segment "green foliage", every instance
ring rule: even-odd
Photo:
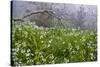
[[[33,65],[44,64],[48,64],[65,63],[79,62],[96,61],[97,59],[97,33],[92,31],[84,30],[85,31],[78,29],[69,29],[51,28],[45,28],[39,27],[32,23],[28,22],[24,22],[20,24],[17,23],[19,22],[14,22],[13,20],[12,35],[12,59],[15,66],[18,65]]]

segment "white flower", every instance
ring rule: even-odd
[[[20,32],[21,30],[23,29],[19,27]]]
[[[25,31],[24,33],[26,37],[28,34],[29,33]]]
[[[53,42],[52,41],[52,40],[53,39],[49,40],[49,43]]]
[[[65,42],[62,42],[62,44],[65,44]]]
[[[79,40],[82,41],[82,39]]]
[[[50,47],[50,45],[49,43],[47,47]]]
[[[16,51],[16,49],[12,49],[12,51]]]
[[[64,48],[63,52],[67,51],[65,50]]]
[[[54,57],[53,53],[51,56],[52,60]]]
[[[91,44],[89,43],[87,43],[87,47],[90,48],[91,48]]]
[[[72,29],[73,32],[77,30],[76,29]]]
[[[76,46],[76,49],[79,50],[79,46]]]
[[[18,44],[20,43],[15,43],[16,46],[20,45]]]
[[[41,59],[45,62],[46,62],[46,59]]]
[[[41,36],[45,36],[46,34],[46,32],[41,32]]]
[[[43,35],[41,35],[40,38],[41,40],[43,37]]]
[[[41,30],[45,29],[41,26],[41,27],[38,28]]]
[[[34,56],[33,52],[31,55]]]
[[[18,44],[17,46],[18,48],[21,47],[21,44]]]
[[[82,36],[82,39],[85,39],[85,36]]]
[[[69,60],[65,58],[64,57],[64,61],[65,63],[69,62]]]
[[[72,52],[74,55],[76,53],[74,49]]]
[[[43,41],[40,42],[43,43]]]
[[[54,64],[55,62],[53,59],[52,63]]]
[[[37,29],[40,28],[36,25],[33,26]]]
[[[63,29],[63,31],[66,31],[66,29]]]
[[[28,54],[30,51],[30,49],[28,49],[27,52]]]
[[[78,36],[80,34],[77,33],[75,34],[74,35],[74,36]]]
[[[21,53],[25,53],[25,49],[24,51],[22,48]]]
[[[29,56],[31,54],[27,53],[26,52],[26,56]]]
[[[20,64],[18,62],[14,62],[16,63],[14,64],[18,66]]]
[[[86,41],[86,39],[81,40],[84,41]]]
[[[20,51],[19,50],[19,48],[16,48],[16,52]]]
[[[92,43],[92,41],[88,41],[91,43]]]
[[[79,32],[82,33],[83,33],[83,31]]]
[[[26,44],[23,44],[23,47],[26,47]]]
[[[18,53],[14,52],[13,51],[13,55],[16,55]]]
[[[68,35],[72,36],[74,34],[72,32]]]

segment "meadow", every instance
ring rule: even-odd
[[[12,47],[11,51],[12,51],[11,55],[12,59],[12,65],[18,66],[19,65],[33,65],[48,64],[52,64],[67,63],[84,62],[96,61],[97,59],[97,32],[93,31],[85,30],[81,30],[80,28],[76,29],[70,28],[64,29],[55,27],[53,28],[45,28],[36,26],[35,23],[31,23],[27,21],[24,22],[19,24],[17,22],[13,21],[12,22],[12,39],[12,43],[11,47]]]

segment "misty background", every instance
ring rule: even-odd
[[[39,26],[47,27],[51,27],[58,26],[62,28],[62,27],[65,28],[77,28],[86,29],[93,30],[97,30],[97,6],[95,5],[91,5],[75,4],[59,3],[54,3],[40,2],[24,1],[12,1],[12,17],[14,18],[21,19],[25,16],[28,16],[26,17],[29,21],[33,22],[37,22],[35,23]],[[35,13],[31,15],[30,15],[31,13]],[[38,12],[40,13],[37,13]],[[46,18],[43,18],[44,17]]]

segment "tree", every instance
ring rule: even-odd
[[[76,26],[82,28],[83,28],[83,24],[85,21],[86,11],[85,13],[84,8],[82,4],[79,8],[78,12],[76,13],[78,14],[77,16],[77,20],[76,24],[77,22]]]

